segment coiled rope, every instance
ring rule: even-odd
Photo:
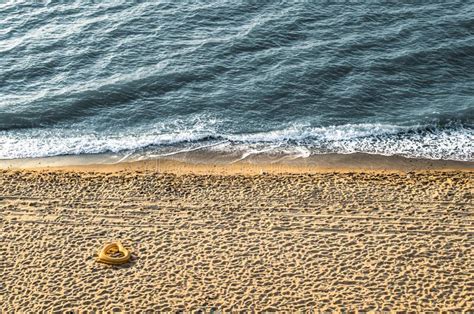
[[[103,248],[99,253],[97,260],[99,262],[114,265],[120,265],[129,262],[131,257],[131,253],[126,249],[123,246],[118,240],[117,242],[106,244]]]

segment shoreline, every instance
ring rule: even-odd
[[[334,172],[399,172],[442,171],[461,171],[474,172],[474,162],[468,161],[435,160],[427,159],[416,159],[397,156],[388,156],[358,153],[350,154],[333,154],[315,155],[305,158],[299,158],[291,159],[287,156],[276,156],[263,155],[253,156],[244,160],[235,160],[226,155],[212,153],[194,152],[192,153],[182,153],[160,158],[143,160],[127,160],[119,156],[109,155],[94,155],[64,156],[40,158],[5,160],[0,160],[0,169],[19,170],[33,170],[93,172],[118,172],[122,171],[143,172],[157,172],[183,174],[189,173],[198,174],[254,174],[271,173],[275,174],[286,173],[296,174]]]

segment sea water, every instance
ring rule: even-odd
[[[356,152],[437,159],[474,161],[474,3],[461,1],[401,3],[293,1],[81,1],[77,2],[3,1],[0,5],[0,159],[107,153],[159,156],[200,149],[221,153],[236,152],[243,158],[253,154],[286,154],[304,158],[315,154]]]

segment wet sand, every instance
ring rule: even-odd
[[[161,162],[157,167],[151,163],[53,168],[0,170],[0,312],[91,310],[129,311],[264,310],[318,310],[322,311],[369,310],[467,311],[473,309],[474,261],[472,251],[474,239],[473,171],[469,168],[407,171],[407,169],[338,169],[274,165],[236,165],[232,166],[188,165],[172,162]],[[105,242],[119,239],[134,252],[132,263],[122,266],[110,266],[96,263],[97,252]]]

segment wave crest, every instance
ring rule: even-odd
[[[294,124],[284,128],[265,132],[232,134],[219,131],[222,122],[210,120],[196,120],[193,124],[176,122],[165,130],[159,127],[152,127],[122,130],[122,132],[89,133],[78,129],[32,129],[27,132],[4,131],[0,132],[0,159],[28,158],[67,155],[110,153],[128,153],[143,154],[147,151],[161,152],[165,150],[169,152],[203,148],[215,151],[239,152],[244,156],[262,153],[280,153],[307,157],[312,154],[337,153],[345,154],[352,153],[363,153],[387,155],[398,155],[406,157],[468,161],[474,161],[474,128],[458,123],[449,123],[445,125],[433,125],[410,127],[382,124],[351,124],[323,127],[314,127],[303,124]],[[187,128],[179,130],[179,125],[191,125]]]

